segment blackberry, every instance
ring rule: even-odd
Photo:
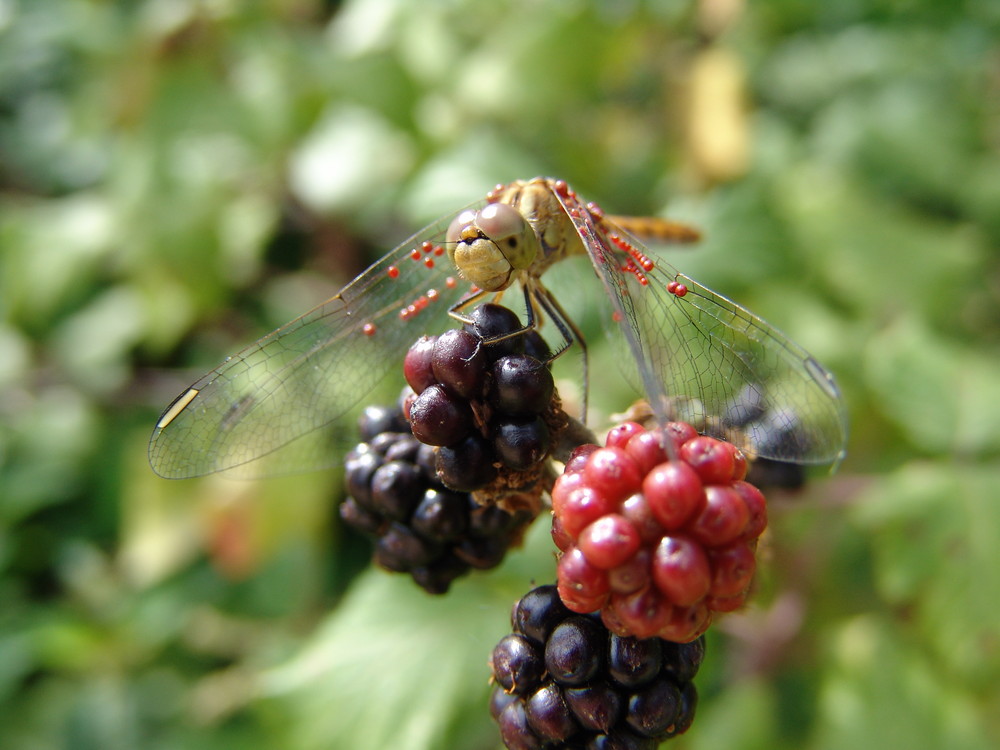
[[[804,465],[759,458],[754,460],[748,471],[747,481],[761,488],[780,488],[788,490],[797,490],[803,488],[806,482],[806,471]]]
[[[410,427],[415,437],[423,443],[434,446],[454,445],[461,441],[471,433],[473,418],[472,410],[468,402],[455,397],[442,384],[433,384],[419,393],[410,408],[409,417]]]
[[[525,710],[528,726],[543,740],[562,744],[578,731],[579,726],[569,709],[559,686],[554,682],[548,682],[535,691],[525,702]]]
[[[513,629],[527,638],[537,645],[543,646],[556,626],[572,614],[557,595],[553,595],[553,586],[542,586],[534,589],[520,599],[513,608],[511,618]]]
[[[795,454],[803,443],[803,435],[796,429],[797,421],[786,412],[771,412],[763,401],[763,395],[760,390],[747,384],[733,400],[721,416],[721,423],[725,426],[748,430],[751,434],[763,434],[768,437],[763,444],[752,441],[751,447],[754,451],[765,450],[772,455]],[[794,490],[802,487],[806,480],[805,468],[800,464],[768,459],[756,459],[748,471],[747,481],[761,488],[774,487]]]
[[[468,503],[464,494],[446,490],[439,490],[432,487],[427,489],[411,518],[412,529],[427,539],[438,542],[454,541],[462,538],[470,527]]]
[[[517,314],[508,308],[491,302],[477,306],[471,313],[468,322],[464,324],[463,329],[481,340],[490,341],[496,358],[513,354],[520,354],[524,352],[524,337],[517,334],[523,329]]]
[[[765,496],[744,479],[749,464],[741,452],[731,444],[700,435],[687,423],[672,423],[651,432],[636,423],[627,423],[610,431],[605,445],[578,449],[552,490],[553,538],[562,553],[558,565],[558,591],[567,607],[580,614],[600,610],[604,624],[616,634],[683,642],[695,640],[709,626],[714,612],[728,612],[743,606],[755,569],[756,542],[767,523]]]
[[[522,421],[502,422],[494,426],[494,441],[493,445],[495,453],[502,463],[514,471],[526,471],[541,462],[548,455],[550,447],[550,437],[547,425],[539,416]]]
[[[417,393],[421,392],[436,381],[432,365],[432,358],[436,337],[424,336],[410,347],[404,359],[404,376],[409,386]]]
[[[411,574],[415,582],[430,593],[445,593],[455,579],[474,569],[488,569],[499,565],[510,546],[518,541],[535,514],[524,509],[509,511],[497,506],[482,508],[469,493],[447,488],[437,476],[434,449],[418,441],[410,431],[401,408],[367,407],[359,421],[360,434],[366,439],[348,454],[346,462],[346,484],[349,495],[340,506],[340,516],[347,525],[375,538],[374,561],[389,571]]]
[[[529,694],[541,683],[545,668],[544,654],[523,635],[513,633],[504,637],[493,650],[491,664],[494,680],[508,693],[522,695]]]
[[[569,617],[557,626],[546,641],[545,650],[545,667],[554,680],[564,685],[577,686],[591,681],[601,666],[604,648],[605,633],[599,624],[591,618],[577,615]]]
[[[415,507],[420,501],[424,488],[424,482],[418,467],[411,463],[397,460],[388,460],[375,470],[371,477],[370,483],[371,497],[369,509],[389,519],[404,521],[410,517]]]
[[[441,383],[450,391],[464,399],[472,399],[482,396],[486,380],[486,372],[488,364],[488,353],[482,339],[464,329],[451,329],[438,336],[435,342],[431,359],[432,370],[437,382]]]
[[[492,382],[490,396],[491,404],[500,411],[513,415],[529,415],[542,413],[550,403],[555,384],[550,372],[541,361],[530,355],[512,355],[503,357],[496,361],[492,370]]]
[[[361,439],[366,442],[372,440],[381,433],[405,433],[409,431],[407,422],[398,408],[379,405],[369,405],[364,410],[359,422]]]
[[[471,492],[492,482],[499,474],[498,468],[493,461],[493,455],[491,447],[481,436],[473,434],[453,445],[441,447],[436,453],[435,470],[438,479],[447,487],[466,492]]]
[[[563,605],[555,585],[536,587],[515,604],[512,613],[513,632],[501,639],[492,653],[491,664],[495,685],[490,701],[490,713],[497,720],[506,748],[570,748],[655,748],[661,742],[690,728],[697,702],[697,691],[692,682],[704,657],[704,637],[685,644],[668,643],[656,638],[643,640],[610,632],[595,614],[574,614]]]
[[[548,362],[552,355],[538,332],[525,330],[514,311],[492,303],[476,307],[462,328],[449,330],[439,336],[422,338],[412,346],[404,361],[404,375],[416,394],[408,402],[407,414],[413,434],[423,443],[437,447],[435,469],[442,484],[456,491],[475,492],[482,503],[496,502],[509,494],[535,494],[535,507],[553,478],[546,462],[555,440],[567,421],[560,408]]]

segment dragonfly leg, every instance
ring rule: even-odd
[[[498,304],[504,291],[492,292],[482,290],[470,296],[460,300],[448,310],[449,315],[454,319],[464,324],[474,325],[473,319],[462,312],[466,309],[476,303],[488,294],[495,294],[493,301]],[[527,323],[522,327],[511,332],[484,339],[484,344],[490,345],[518,336],[523,335],[528,331],[535,329],[537,325],[534,308],[531,302],[530,292],[526,286],[522,285],[525,300]]]
[[[575,341],[581,349],[583,377],[582,406],[582,417],[585,423],[587,414],[589,383],[588,360],[587,346],[583,334],[551,293],[539,283],[534,286],[534,297],[549,316],[563,337],[563,342],[557,351],[551,355],[550,361],[562,355]]]
[[[489,292],[485,290],[480,290],[470,295],[462,298],[448,309],[449,316],[458,321],[464,324],[472,324],[472,319],[463,313],[464,311],[485,297]]]
[[[582,414],[587,415],[589,383],[588,356],[586,343],[582,333],[551,293],[536,279],[522,285],[526,311],[526,323],[522,328],[484,340],[484,344],[489,345],[511,338],[522,335],[538,326],[539,311],[535,307],[536,303],[552,320],[562,337],[562,341],[557,349],[550,357],[548,363],[565,353],[575,342],[579,345],[582,355],[583,383]],[[489,292],[480,291],[459,301],[449,309],[449,315],[460,322],[472,324],[471,318],[464,314],[464,310],[481,300]],[[494,298],[499,300],[499,294]]]

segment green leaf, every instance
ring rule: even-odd
[[[1000,548],[997,531],[1000,527],[1000,505],[996,501],[996,489],[1000,482],[1000,466],[939,465],[914,462],[868,490],[856,507],[854,516],[870,533],[874,548],[876,581],[881,594],[893,607],[908,613],[945,668],[968,684],[987,689],[1000,680]]]
[[[849,621],[835,633],[831,646],[831,666],[819,675],[822,682],[819,700],[820,713],[813,742],[809,746],[818,750],[843,750],[858,748],[891,748],[969,750],[985,750],[990,746],[983,727],[977,719],[977,702],[957,685],[942,679],[934,663],[921,653],[918,645],[907,640],[894,625],[874,616],[865,615]]]
[[[743,750],[775,750],[778,742],[778,730],[777,721],[780,711],[773,688],[764,680],[750,679],[733,684],[717,696],[704,708],[700,706],[696,721],[689,733],[684,736],[684,747],[693,750],[717,750],[721,748],[739,748]]]
[[[457,581],[446,596],[433,597],[424,593],[406,576],[388,574],[373,567],[359,577],[337,608],[290,661],[263,675],[262,693],[277,700],[292,717],[290,747],[303,750],[363,748],[367,750],[425,750],[448,747],[488,747],[497,742],[497,730],[488,717],[487,703],[490,690],[488,661],[495,643],[510,630],[509,607],[535,584],[554,580],[554,562],[548,526],[543,516],[530,529],[524,549],[511,551],[501,568],[488,574],[474,573]]]
[[[360,107],[333,107],[290,158],[290,181],[292,192],[308,206],[318,211],[334,210],[346,213],[362,209],[381,192],[386,184],[393,184],[409,171],[414,158],[411,140],[406,134],[396,130],[377,113]]]
[[[457,584],[448,596],[463,601],[460,613],[453,604],[424,594],[408,578],[370,569],[356,584],[343,603],[291,662],[265,676],[266,692],[281,698],[294,718],[292,748],[348,748],[421,750],[447,746],[443,740],[463,714],[474,716],[484,713],[489,690],[487,660],[495,642],[502,636],[507,626],[504,608],[483,593],[479,585]]]
[[[919,310],[923,318],[955,326],[955,299],[981,288],[981,263],[987,251],[979,236],[961,226],[938,221],[874,193],[865,182],[810,161],[790,167],[779,179],[778,197],[791,225],[809,275],[836,293],[841,304],[869,322],[897,315],[902,311]]]
[[[956,454],[974,455],[996,451],[1000,444],[1000,358],[944,340],[925,327],[915,316],[903,316],[871,340],[864,357],[866,379],[873,392],[873,401],[902,429],[914,444],[927,451],[945,451]]]

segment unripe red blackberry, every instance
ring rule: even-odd
[[[487,569],[499,565],[510,545],[517,542],[533,516],[525,511],[509,512],[499,507],[482,507],[467,493],[446,488],[438,478],[433,449],[413,438],[399,408],[367,407],[359,421],[360,432],[367,439],[349,453],[346,462],[346,483],[349,495],[340,506],[340,516],[345,523],[375,539],[374,561],[389,571],[409,573],[418,585],[431,593],[445,593],[454,579],[473,569]]]
[[[490,700],[490,713],[498,723],[507,748],[535,748],[553,750],[560,748],[654,748],[664,740],[686,731],[693,719],[698,695],[692,681],[704,657],[704,638],[685,644],[667,643],[657,638],[643,640],[612,634],[596,616],[574,614],[563,606],[555,586],[549,585],[533,589],[516,604],[512,613],[513,632],[498,643],[490,660],[496,686]]]
[[[610,431],[605,446],[577,450],[552,490],[553,538],[562,553],[558,566],[558,590],[568,609],[582,613],[600,610],[604,623],[615,633],[645,638],[657,635],[667,640],[686,642],[699,637],[710,624],[713,612],[729,612],[743,605],[754,573],[756,541],[766,526],[766,502],[758,489],[743,481],[748,462],[734,445],[702,435],[685,423],[673,423],[649,432],[636,423],[626,423]]]

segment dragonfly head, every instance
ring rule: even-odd
[[[453,220],[447,232],[448,254],[462,275],[485,291],[502,291],[512,283],[516,271],[528,269],[542,253],[537,235],[523,215],[511,206],[500,203],[491,203],[478,211],[468,210],[461,213]]]

